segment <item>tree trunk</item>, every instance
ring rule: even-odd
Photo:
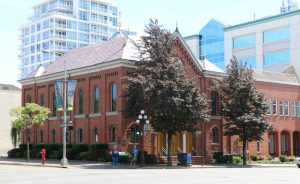
[[[168,134],[168,146],[167,150],[168,148],[167,162],[167,166],[172,166],[172,135],[169,131]]]
[[[30,142],[30,136],[29,131],[27,128],[26,133],[27,147],[27,164],[29,162],[30,156],[29,146]]]
[[[243,165],[246,166],[247,164],[247,151],[246,144],[246,140],[243,140]]]

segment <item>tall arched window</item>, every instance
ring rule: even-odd
[[[111,86],[111,112],[115,112],[117,109],[117,87],[116,83],[113,83]]]
[[[26,98],[26,103],[31,103],[31,96],[29,94]]]
[[[43,144],[44,142],[44,133],[42,129],[40,132],[40,143]]]
[[[94,107],[93,110],[94,108],[94,113],[99,113],[99,96],[100,98],[99,88],[97,85],[94,89],[94,104],[93,102]]]
[[[55,130],[52,130],[52,143],[55,143],[56,142],[55,135],[56,137],[55,133],[56,134]]]
[[[116,132],[115,127],[112,127],[111,130],[111,143],[112,141],[114,143],[116,139],[115,135],[116,137]]]
[[[78,114],[83,114],[83,91],[84,90],[80,89],[78,95]]]
[[[133,128],[131,128],[130,133],[130,143],[136,143],[136,130]]]
[[[56,115],[57,107],[56,96],[54,92],[52,95],[52,117],[55,117]]]
[[[95,127],[93,132],[94,138],[94,143],[98,143],[98,129],[96,128]]]
[[[218,144],[219,142],[219,129],[216,127],[215,126],[212,130],[212,143],[214,144]]]
[[[83,130],[80,128],[78,131],[78,143],[82,143],[83,141]]]
[[[44,95],[40,95],[40,103],[39,101],[40,106],[44,106]]]
[[[214,91],[212,91],[211,94],[211,115],[214,116],[218,115],[218,94]]]

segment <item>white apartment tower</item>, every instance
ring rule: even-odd
[[[95,43],[107,40],[119,30],[119,13],[118,8],[114,2],[110,0],[44,0],[43,2],[33,7],[34,13],[29,22],[21,28],[22,33],[21,38],[21,55],[19,56],[21,60],[21,74],[20,78],[23,78],[42,64],[45,67],[62,54],[71,49],[83,47]],[[127,33],[131,35],[135,33]]]

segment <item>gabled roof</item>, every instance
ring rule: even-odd
[[[119,60],[137,60],[137,52],[133,45],[133,40],[138,39],[134,36],[126,36],[120,33],[112,37],[109,41],[103,42],[85,47],[81,48],[73,49],[69,51],[50,64],[49,66],[43,69],[41,67],[29,74],[25,79],[28,79],[52,74],[59,73],[64,71],[65,61],[66,63],[66,70],[68,71],[85,67],[93,66],[99,64]]]

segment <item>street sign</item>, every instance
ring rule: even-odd
[[[150,129],[150,124],[144,124],[144,131],[149,131]]]

